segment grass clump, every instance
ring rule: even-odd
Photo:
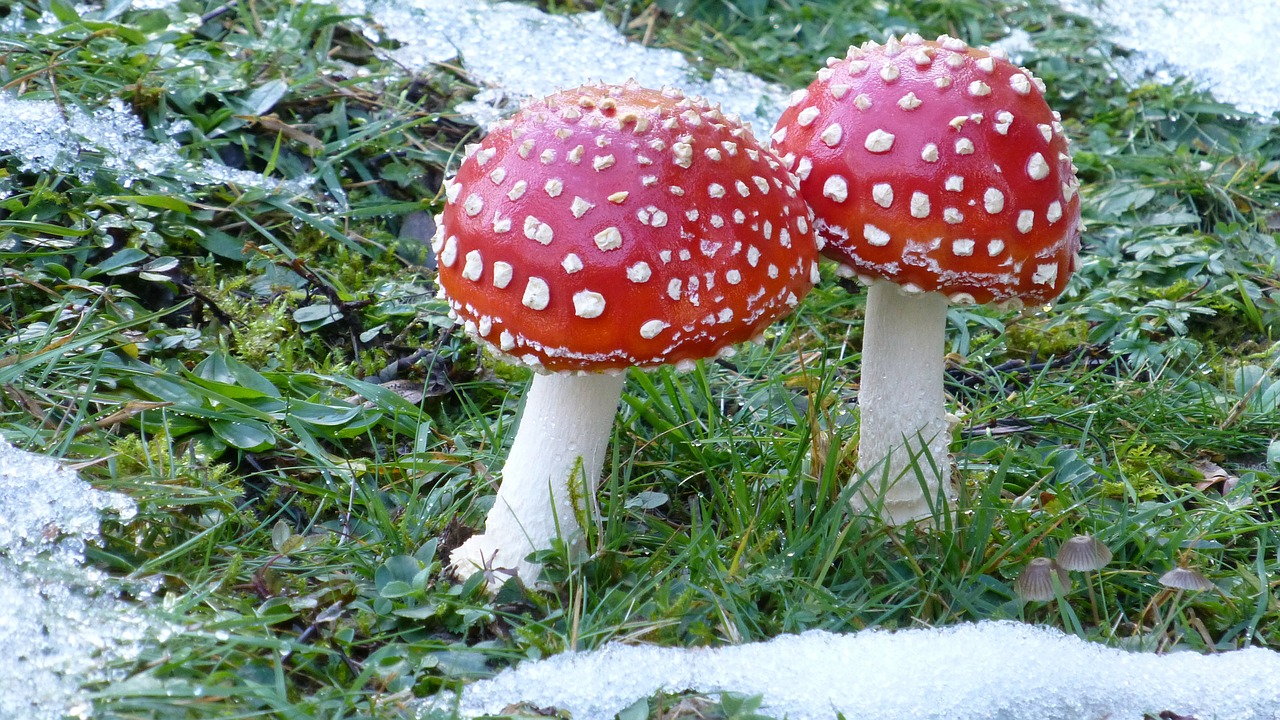
[[[544,557],[551,593],[532,593],[511,582],[494,597],[441,572],[447,552],[482,521],[528,373],[491,362],[454,327],[436,294],[423,224],[441,206],[440,185],[473,128],[453,108],[476,89],[453,66],[407,75],[360,24],[324,3],[180,1],[167,8],[83,19],[66,3],[21,2],[11,12],[0,84],[17,99],[89,108],[113,98],[142,122],[136,133],[151,146],[176,140],[179,159],[145,173],[106,152],[83,151],[73,168],[35,170],[0,152],[0,328],[0,432],[19,446],[87,463],[82,475],[139,502],[135,519],[108,525],[90,560],[115,574],[155,580],[162,611],[188,630],[96,694],[104,717],[398,717],[414,699],[487,675],[514,661],[625,639],[691,647],[756,640],[812,628],[845,631],[1021,617],[1113,644],[1221,650],[1279,643],[1280,614],[1268,597],[1280,539],[1276,511],[1280,312],[1274,208],[1280,130],[1197,96],[1186,85],[1129,87],[1111,78],[1112,47],[1090,24],[1040,0],[1015,6],[961,3],[603,2],[604,12],[637,39],[797,87],[848,43],[912,30],[990,43],[1018,26],[1035,41],[1023,61],[1047,81],[1076,149],[1088,225],[1082,266],[1068,293],[1049,310],[952,309],[947,390],[964,419],[954,451],[963,492],[946,528],[897,534],[846,511],[856,442],[856,382],[863,297],[824,268],[824,284],[761,344],[679,375],[667,370],[630,375],[587,553],[555,549]],[[1061,583],[1061,602],[1021,602],[1015,583],[1024,566],[1087,533],[1115,555],[1085,582]],[[648,698],[629,717],[757,717],[754,698]],[[1222,592],[1165,593],[1158,577],[1188,564]],[[1239,482],[1198,489],[1194,460],[1210,455]],[[205,160],[260,179],[210,180]],[[546,3],[556,13],[598,4]]]

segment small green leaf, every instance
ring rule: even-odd
[[[157,273],[163,273],[168,272],[178,267],[179,263],[178,259],[170,256],[165,256],[154,259],[141,267],[144,272]]]
[[[117,275],[135,271],[137,268],[137,264],[149,258],[146,252],[136,248],[125,248],[115,253],[110,257],[95,266],[93,270],[110,275]]]
[[[665,493],[654,491],[642,491],[626,501],[625,506],[632,509],[650,510],[660,507],[669,501],[669,497]]]
[[[642,697],[634,703],[621,711],[616,716],[617,720],[647,720],[649,717],[649,706],[647,698]]]
[[[407,582],[399,580],[393,580],[388,582],[378,590],[381,597],[393,599],[410,595],[414,592],[414,588]]]
[[[436,616],[439,611],[439,605],[435,604],[428,604],[410,608],[395,609],[392,613],[393,615],[413,620],[425,620]]]
[[[132,378],[132,384],[139,390],[160,400],[171,402],[179,406],[187,406],[198,407],[202,403],[200,395],[188,388],[186,384],[172,377],[157,375],[137,375]]]
[[[293,553],[300,549],[306,544],[307,538],[301,535],[294,534],[287,539],[278,550],[281,555],[288,555]]]
[[[21,220],[0,220],[0,228],[9,228],[17,230],[24,230],[63,237],[82,237],[89,234],[90,230],[75,229],[41,222]]]
[[[341,426],[352,420],[361,412],[361,408],[344,405],[340,406],[332,406],[302,401],[292,401],[289,405],[289,413],[295,417],[313,425],[328,426]]]
[[[274,446],[274,436],[266,425],[252,420],[243,419],[234,421],[216,420],[210,423],[210,427],[217,437],[229,445],[243,450],[258,451]]]
[[[311,331],[332,323],[342,318],[342,313],[338,306],[326,303],[301,307],[292,314],[294,319],[304,331]]]
[[[283,520],[279,520],[274,525],[272,531],[272,545],[279,553],[292,535],[292,531],[288,524]]]
[[[215,382],[223,386],[212,388],[234,397],[257,397],[264,396],[276,398],[281,397],[281,393],[271,382],[251,368],[223,351],[219,351],[211,354],[192,370],[196,378]],[[232,388],[238,388],[245,392],[233,393]]]
[[[209,229],[201,233],[193,233],[196,243],[206,250],[215,255],[239,262],[246,261],[246,256],[244,252],[245,242],[241,239],[237,239],[226,233],[215,229]]]
[[[429,568],[433,562],[436,554],[438,541],[435,537],[426,542],[414,553],[414,557],[424,566]]]
[[[191,213],[191,208],[186,202],[176,197],[164,195],[121,195],[103,197],[102,200],[107,201],[125,202],[187,214]]]
[[[266,114],[285,94],[288,90],[288,85],[284,80],[276,79],[267,82],[255,89],[247,96],[241,100],[241,109],[243,114],[256,116]]]
[[[395,579],[407,582],[411,582],[413,579],[422,568],[421,564],[413,557],[406,555],[397,555],[389,558],[383,565],[392,576]]]
[[[67,24],[71,24],[79,22],[80,18],[73,5],[63,0],[50,0],[49,9],[60,22]]]

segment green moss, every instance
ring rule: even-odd
[[[263,305],[242,303],[237,314],[242,322],[234,324],[231,329],[236,354],[247,364],[254,367],[273,367],[292,368],[302,340],[291,318],[293,304],[288,295],[280,295]]]
[[[1131,494],[1136,496],[1139,502],[1159,499],[1162,495],[1162,488],[1149,482],[1134,482],[1130,483],[1115,481],[1103,481],[1102,486],[1102,496],[1114,500],[1122,500],[1130,498]]]
[[[232,470],[228,465],[219,463],[207,464],[200,459],[210,454],[201,449],[190,452],[175,450],[174,439],[163,433],[149,435],[149,441],[136,434],[121,435],[111,445],[116,473],[121,476],[134,477],[185,478],[189,479],[197,477],[202,479],[192,485],[216,486],[221,484]],[[189,441],[199,443],[198,439]]]
[[[1103,481],[1103,496],[1115,499],[1124,499],[1135,493],[1139,501],[1160,499],[1170,485],[1193,481],[1197,477],[1194,469],[1180,457],[1172,452],[1148,443],[1141,443],[1127,449],[1119,460],[1120,475],[1124,480]]]
[[[1186,279],[1180,279],[1167,286],[1159,287],[1149,287],[1145,289],[1153,298],[1171,301],[1182,300],[1196,293],[1200,288],[1199,284]]]
[[[511,383],[521,383],[529,381],[534,373],[526,367],[505,362],[495,358],[487,353],[483,353],[481,362],[483,366],[491,370],[496,377]]]
[[[1010,353],[1018,355],[1035,355],[1040,357],[1062,355],[1087,343],[1088,323],[1084,321],[1071,321],[1054,323],[1028,321],[1009,326],[1006,331],[1006,344]]]

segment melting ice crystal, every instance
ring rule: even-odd
[[[17,161],[17,170],[24,172],[43,172],[52,171],[75,174],[82,182],[89,182],[99,166],[113,175],[126,187],[137,179],[161,174],[190,185],[234,184],[246,187],[300,194],[305,190],[302,184],[281,182],[253,172],[237,170],[212,160],[193,161],[182,157],[175,142],[156,143],[146,139],[141,123],[117,97],[88,112],[73,105],[62,107],[52,101],[18,99],[8,92],[0,92],[0,158],[11,154]]]
[[[882,720],[1138,720],[1167,711],[1204,720],[1274,720],[1280,716],[1280,653],[1257,648],[1208,655],[1186,652],[1157,655],[1112,649],[1049,629],[1013,622],[987,622],[933,630],[867,631],[844,635],[818,631],[779,637],[767,642],[712,649],[683,649],[611,644],[598,651],[566,654],[522,665],[466,687],[459,703],[464,717],[500,712],[504,706],[521,701],[570,711],[574,720],[605,720],[656,691],[734,692],[765,697],[762,712],[792,720],[833,720],[837,717]],[[419,717],[452,708],[460,700],[445,695],[422,705]]]
[[[1271,72],[1267,61],[1280,34],[1280,0],[1060,0],[1060,6],[1098,22],[1116,43],[1134,51],[1134,55],[1116,60],[1119,69],[1130,78],[1149,76],[1165,84],[1180,76],[1189,77],[1220,100],[1234,105],[1242,110],[1267,115],[1280,110],[1280,74]]]
[[[0,718],[40,720],[90,716],[92,708],[83,685],[117,679],[108,669],[110,662],[136,657],[144,640],[153,637],[157,627],[135,607],[117,598],[115,586],[103,574],[82,565],[85,544],[98,536],[100,514],[106,511],[126,520],[135,514],[134,503],[122,495],[96,491],[54,460],[16,449],[0,438],[0,578],[0,709]]]
[[[519,101],[592,82],[623,83],[630,78],[647,87],[675,86],[720,104],[725,112],[737,114],[752,124],[757,135],[766,136],[786,104],[787,89],[743,72],[719,69],[707,81],[678,51],[649,48],[628,41],[599,12],[570,15],[550,15],[530,6],[482,0],[338,0],[342,12],[368,16],[365,32],[378,40],[384,35],[401,44],[392,56],[410,70],[420,70],[433,63],[461,60],[468,73],[486,87],[458,109],[485,124],[513,111]]]

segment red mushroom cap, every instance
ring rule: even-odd
[[[882,45],[867,43],[841,59],[831,58],[808,89],[795,92],[773,135],[774,147],[801,180],[801,193],[814,209],[816,231],[828,243],[823,251],[864,277],[889,279],[911,290],[940,292],[959,304],[1019,298],[1039,303],[1060,295],[1075,265],[1081,228],[1077,178],[1059,118],[1046,104],[1042,81],[1002,57],[946,36],[930,42],[912,34]]]
[[[655,91],[630,83],[623,86],[589,86],[560,92],[528,105],[469,150],[456,177],[446,183],[447,200],[435,242],[441,287],[469,332],[503,355],[552,371],[593,371],[681,362],[712,356],[755,335],[794,306],[817,278],[816,247],[808,208],[795,190],[796,180],[768,149],[762,148],[740,121],[701,100],[673,90]]]

